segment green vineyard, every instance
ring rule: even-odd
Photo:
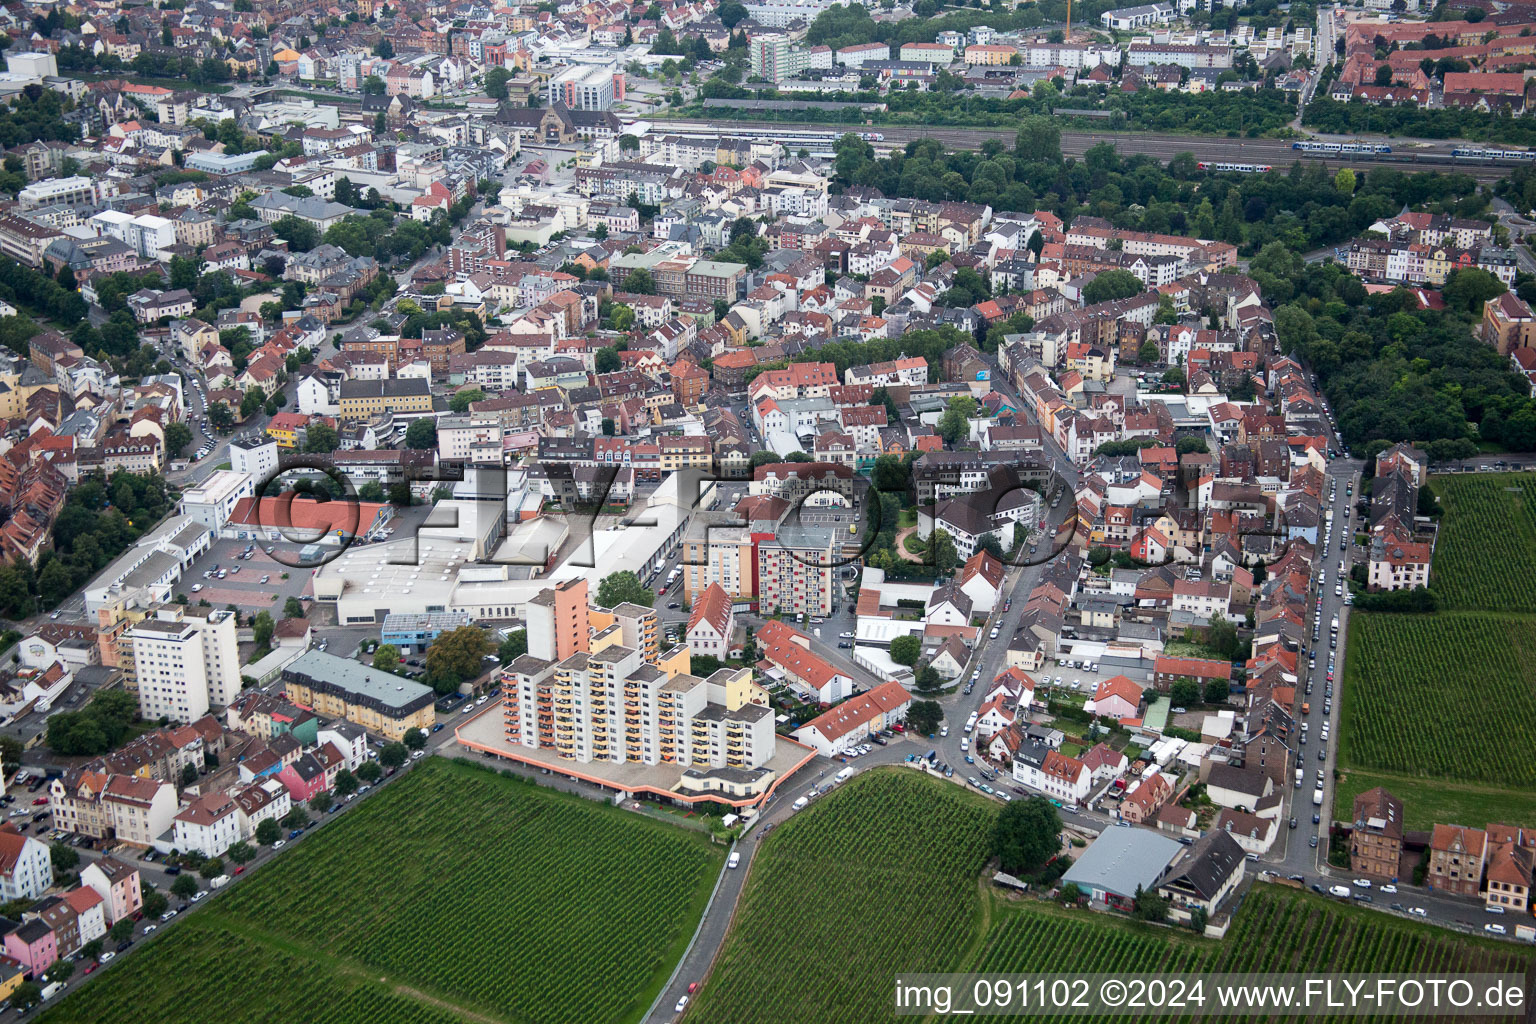
[[[1522,788],[1536,784],[1536,760],[1529,755],[1536,746],[1536,618],[1466,614],[1390,615],[1359,613],[1350,617],[1342,695],[1342,765]]]
[[[1432,477],[1431,486],[1440,499],[1444,514],[1431,565],[1431,587],[1441,596],[1443,609],[1536,613],[1536,473],[1513,474],[1474,474]]]
[[[1536,958],[1529,949],[1467,936],[1288,888],[1257,883],[1249,889],[1227,937],[1221,941],[1101,914],[1004,897],[977,886],[991,810],[956,788],[940,786],[897,770],[872,773],[803,813],[767,840],[759,854],[721,960],[697,997],[696,1018],[703,1022],[834,1021],[844,1024],[893,1020],[893,979],[901,972],[1153,972],[1171,976],[1210,972],[1525,972],[1530,977]],[[997,1024],[1031,1019],[999,1016]]]
[[[185,922],[156,942],[153,949],[128,958],[74,996],[65,999],[41,1018],[51,1024],[97,1024],[108,1021],[218,1021],[222,1024],[270,1024],[295,1021],[318,1024],[465,1024],[466,1018],[354,971],[317,971],[314,957],[272,942],[256,941],[198,919]]]
[[[987,856],[992,809],[979,797],[905,770],[893,769],[856,780],[777,829],[755,861],[730,937],[689,1021],[749,1024],[756,1022],[889,1020],[892,981],[895,971],[959,969],[977,932],[982,901],[976,880]]]
[[[205,907],[54,1010],[49,1021],[150,1020],[170,1024],[232,1019],[233,1007],[260,1009],[259,1020],[404,1022],[475,1019],[534,1024],[637,1021],[653,999],[691,936],[725,856],[700,833],[500,777],[488,771],[433,758]],[[312,991],[301,1012],[282,1013],[260,1000],[273,989]],[[235,932],[248,947],[234,956],[207,955],[208,937]],[[221,1014],[187,993],[217,992]],[[331,989],[350,990],[351,1009],[337,1009]],[[124,978],[140,972],[155,981],[142,988],[124,984]],[[132,1017],[111,1010],[130,997],[138,1013]],[[299,982],[284,981],[298,964]]]

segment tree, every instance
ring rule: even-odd
[[[372,664],[373,668],[387,672],[394,672],[400,663],[400,650],[393,644],[383,644],[375,650]]]
[[[377,76],[371,75],[364,80],[362,87],[363,94],[376,95],[383,95],[386,90],[386,85],[384,81]],[[388,41],[384,40],[382,45],[388,45]]]
[[[312,423],[306,429],[306,437],[303,452],[323,454],[336,451],[339,447],[339,438],[335,428],[325,423]]]
[[[462,682],[476,678],[483,672],[484,659],[494,650],[488,634],[478,627],[466,625],[439,635],[427,650],[426,667],[427,677],[438,693],[449,693],[456,689]]]
[[[927,661],[920,661],[915,669],[914,678],[914,684],[917,690],[924,692],[931,692],[940,688],[942,681],[936,669]]]
[[[380,751],[378,760],[385,768],[397,768],[408,759],[408,750],[403,743],[392,742],[385,745]]]
[[[168,908],[169,902],[166,896],[145,882],[143,887],[141,908],[147,918],[158,918],[163,915]]]
[[[195,878],[187,874],[177,875],[171,886],[171,893],[184,900],[188,899],[198,891],[198,884]]]
[[[507,81],[512,77],[510,72],[504,67],[492,67],[485,73],[485,92],[488,97],[503,101],[508,99]]]
[[[594,357],[595,371],[601,374],[615,372],[621,369],[622,361],[618,349],[612,345],[597,350]]]
[[[935,701],[927,700],[920,700],[910,703],[906,719],[907,727],[919,735],[927,736],[936,732],[944,716],[941,706]]]
[[[1207,681],[1204,690],[1204,699],[1206,703],[1211,704],[1225,703],[1230,695],[1230,688],[1226,679],[1215,678]]]
[[[357,777],[363,782],[371,785],[377,783],[383,774],[379,764],[374,760],[368,760],[359,766],[356,772]]]
[[[1356,176],[1352,169],[1346,167],[1339,170],[1334,177],[1334,187],[1341,195],[1350,196],[1354,194],[1356,186]]]
[[[1183,706],[1200,702],[1201,692],[1199,686],[1194,680],[1187,678],[1179,678],[1172,683],[1170,689],[1170,699],[1173,704]]]
[[[275,624],[271,616],[265,609],[256,614],[252,625],[253,629],[254,639],[258,648],[268,647],[275,628]]]
[[[234,416],[232,411],[226,403],[219,401],[210,404],[207,408],[207,413],[210,424],[214,429],[220,432],[227,432],[232,426],[234,422]]]
[[[952,536],[945,530],[936,527],[930,536],[928,544],[929,563],[938,575],[948,575],[959,563],[958,553]]]
[[[270,846],[281,838],[281,828],[276,818],[266,818],[258,823],[255,832],[255,837],[258,843],[265,846]]]
[[[428,450],[436,448],[437,442],[435,420],[429,417],[423,417],[412,422],[406,433],[405,442],[407,447],[416,450]]]
[[[505,665],[527,653],[527,629],[518,629],[509,633],[498,650],[497,654],[501,663]]]
[[[193,439],[192,430],[180,421],[168,424],[165,429],[165,447],[168,454],[174,457],[181,454]]]
[[[8,1005],[19,1010],[37,1005],[42,999],[42,989],[37,983],[30,981],[22,981],[12,992],[8,1000]]]
[[[334,796],[328,791],[322,791],[315,794],[308,802],[308,806],[318,814],[323,814],[329,811],[334,806],[335,800]]]
[[[71,871],[79,864],[79,853],[73,848],[63,843],[55,842],[50,845],[50,854],[52,866],[59,871]]]
[[[1002,871],[1015,874],[1033,871],[1045,864],[1058,850],[1061,820],[1056,808],[1045,797],[1033,797],[1026,800],[1016,800],[1004,805],[993,825],[992,851],[999,858]]]
[[[1138,885],[1133,901],[1134,907],[1132,916],[1140,920],[1152,922],[1163,922],[1168,915],[1169,901],[1158,895],[1155,890],[1144,890]]]
[[[239,841],[227,848],[225,855],[229,860],[237,865],[242,865],[255,858],[255,851],[247,842]]]
[[[637,268],[628,272],[622,282],[622,290],[629,293],[650,295],[655,294],[655,285],[651,273],[644,268]]]
[[[302,618],[306,617],[305,608],[302,602],[296,597],[291,596],[286,599],[284,606],[284,616],[287,618]]]
[[[360,784],[357,776],[347,769],[341,769],[337,775],[333,787],[337,795],[344,798],[353,794],[358,790]]]
[[[425,746],[427,742],[427,734],[419,728],[413,728],[406,731],[401,740],[409,750],[415,751],[422,750]]]
[[[189,786],[196,782],[199,773],[196,765],[192,763],[188,763],[183,766],[180,775],[180,782],[183,787]]]
[[[610,609],[627,602],[645,607],[651,607],[655,596],[640,580],[634,572],[626,570],[610,574],[602,579],[598,587],[597,602],[599,606]]]
[[[1464,268],[1451,271],[1442,290],[1442,294],[1448,307],[1480,315],[1486,302],[1507,291],[1507,286],[1491,273],[1477,268]]]
[[[240,409],[241,419],[247,419],[256,414],[263,406],[267,397],[261,389],[253,386],[247,390],[242,398]]]
[[[1376,68],[1374,76],[1374,85],[1383,87],[1388,86],[1392,83],[1393,73],[1391,66],[1387,64],[1382,64]]]
[[[205,860],[198,868],[198,873],[205,879],[215,878],[224,873],[225,867],[223,859],[219,857],[212,857]]]
[[[907,634],[893,639],[890,643],[890,658],[899,664],[914,666],[921,655],[921,640],[917,635]]]
[[[970,427],[969,419],[976,414],[977,406],[975,399],[968,396],[957,396],[949,400],[946,410],[941,416],[936,429],[945,442],[952,445],[969,436]]]
[[[467,412],[472,403],[485,399],[485,392],[476,386],[453,393],[449,402],[451,411],[461,415]]]
[[[1135,296],[1145,290],[1145,284],[1130,271],[1115,269],[1100,273],[1084,287],[1082,294],[1084,303],[1091,304]]]

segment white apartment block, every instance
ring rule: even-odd
[[[559,756],[581,763],[600,761],[619,763],[670,764],[702,769],[762,767],[774,754],[773,716],[764,691],[753,683],[749,669],[721,669],[706,680],[682,672],[669,678],[666,672],[642,661],[638,650],[614,645],[592,655],[581,651],[555,664],[527,654],[503,669],[503,713],[508,739],[525,747],[553,749]]]
[[[212,611],[207,618],[186,617],[181,607],[162,607],[123,635],[131,652],[132,672],[139,694],[141,714],[148,719],[168,718],[172,721],[186,723],[204,716],[212,705],[227,705],[242,688],[234,613],[222,610]]]
[[[139,255],[148,258],[158,258],[160,251],[176,244],[175,223],[169,219],[149,214],[135,216],[116,210],[105,210],[93,216],[90,223],[99,235],[110,235],[134,248]]]
[[[278,468],[279,460],[278,447],[276,439],[263,432],[232,440],[229,450],[233,472],[248,474],[253,481],[263,481]]]

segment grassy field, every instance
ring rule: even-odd
[[[697,924],[725,854],[702,835],[571,796],[534,788],[481,769],[434,758],[196,913],[48,1013],[48,1023],[144,1019],[167,1024],[239,1021],[471,1022],[517,1024],[637,1021],[658,992]]]
[[[1453,823],[1479,828],[1493,822],[1536,828],[1536,791],[1526,788],[1512,790],[1495,785],[1480,785],[1355,768],[1344,770],[1335,788],[1335,819],[1346,821],[1352,816],[1354,797],[1378,785],[1385,788],[1404,802],[1404,824],[1408,829],[1429,831],[1435,823]]]
[[[1256,884],[1247,894],[1228,937],[1219,943],[1190,933],[1001,895],[983,882],[987,825],[994,810],[962,790],[894,769],[867,774],[791,820],[767,840],[757,857],[718,967],[706,981],[690,1020],[739,1024],[793,1020],[837,1021],[841,1024],[892,1019],[892,979],[902,971],[1144,971],[1168,974],[1211,971],[1484,970],[1531,971],[1536,956],[1528,949],[1466,936],[1286,888]]]

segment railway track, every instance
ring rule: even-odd
[[[1405,170],[1456,170],[1484,182],[1496,181],[1522,162],[1515,160],[1452,157],[1453,143],[1430,143],[1428,148],[1399,150],[1390,154],[1327,154],[1293,150],[1289,141],[1260,139],[1241,140],[1206,136],[1161,135],[1152,133],[1063,131],[1060,139],[1063,155],[1080,157],[1096,144],[1109,143],[1120,153],[1149,155],[1165,162],[1186,151],[1202,161],[1259,164],[1281,169],[1299,161],[1359,169],[1382,168]],[[957,148],[975,149],[994,139],[1012,144],[1017,130],[1000,127],[970,128],[756,121],[752,120],[659,120],[651,123],[661,132],[756,135],[784,141],[786,145],[828,143],[843,133],[879,133],[882,137],[875,146],[896,147],[915,140],[934,139]]]

